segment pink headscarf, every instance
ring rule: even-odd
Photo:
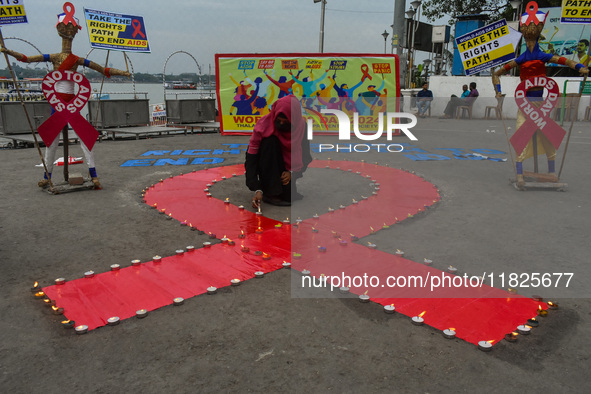
[[[295,96],[291,95],[279,99],[273,103],[270,113],[260,118],[255,125],[249,144],[248,153],[257,155],[262,139],[274,135],[278,138],[281,144],[284,163],[288,171],[300,171],[303,166],[301,145],[303,140],[306,128],[306,122],[301,113],[301,106],[299,101]],[[282,133],[276,130],[274,125],[276,117],[281,113],[284,114],[291,123],[291,133]]]

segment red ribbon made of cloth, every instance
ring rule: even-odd
[[[132,38],[135,38],[138,34],[143,38],[145,39],[146,38],[145,34],[141,31],[142,26],[139,20],[135,19],[133,19],[132,22],[132,26],[133,26],[135,30],[134,31],[132,34]]]
[[[516,105],[526,118],[526,120],[509,140],[518,154],[523,151],[537,130],[540,130],[548,139],[557,150],[560,145],[566,132],[555,122],[549,116],[556,103],[559,96],[559,88],[555,81],[547,77],[532,77],[520,83],[516,89],[515,94]],[[542,87],[548,90],[548,95],[546,99],[540,107],[536,107],[530,102],[526,96],[527,90],[533,87]]]
[[[89,81],[81,74],[75,72],[69,71],[56,70],[46,75],[42,84],[44,94],[48,101],[55,111],[45,122],[38,127],[38,132],[44,142],[47,146],[51,145],[64,127],[69,123],[88,149],[92,150],[99,133],[79,112],[86,104],[90,97],[90,93],[91,89]],[[78,91],[74,98],[67,102],[60,97],[59,93],[55,91],[55,84],[59,81],[64,81],[71,82],[78,85]]]

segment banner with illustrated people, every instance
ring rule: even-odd
[[[216,74],[218,105],[222,134],[251,134],[257,120],[268,113],[274,101],[291,93],[300,99],[304,117],[314,119],[314,132],[337,133],[339,129],[339,123],[336,115],[320,113],[322,109],[335,109],[346,113],[351,120],[357,114],[359,131],[371,131],[378,130],[378,113],[397,112],[396,97],[400,96],[398,57],[394,55],[318,54],[217,54],[216,59]]]
[[[84,11],[91,47],[100,49],[115,50],[130,52],[136,52],[149,53],[150,49],[143,17],[139,16],[125,15],[95,10],[85,9]]]
[[[0,0],[0,26],[10,24],[27,23],[27,20],[24,7],[23,0]]]

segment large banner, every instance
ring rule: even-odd
[[[460,54],[466,75],[473,75],[504,63],[515,58],[515,51],[521,38],[521,34],[508,26],[505,19],[475,30],[471,32],[456,38],[457,47]]]
[[[542,51],[555,55],[565,57],[574,61],[584,63],[591,34],[591,24],[577,24],[561,22],[562,9],[559,7],[552,7],[550,8],[539,8],[540,11],[549,13],[539,40],[539,46]],[[521,50],[522,54],[525,50],[525,43],[522,41]]]
[[[591,0],[563,0],[562,4],[561,23],[587,24],[591,23]]]
[[[0,26],[3,25],[23,23],[27,23],[27,20],[24,7],[23,0],[0,0]]]
[[[352,117],[357,112],[360,132],[376,130],[378,113],[397,112],[396,97],[400,97],[398,56],[394,55],[328,54],[216,54],[216,74],[218,105],[222,134],[250,134],[257,120],[268,113],[274,101],[286,95],[292,94],[301,99],[304,117],[314,119],[314,132],[338,133],[338,121],[336,116],[320,114],[322,109],[339,109]]]
[[[143,17],[139,16],[126,15],[94,10],[85,9],[85,16],[91,47],[100,49],[115,50],[130,52],[140,52],[149,53],[150,49]]]

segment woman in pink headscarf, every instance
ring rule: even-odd
[[[293,96],[285,96],[273,103],[270,113],[259,119],[254,128],[247,152],[245,165],[246,175],[246,184],[249,189],[255,192],[252,203],[253,208],[259,208],[261,201],[275,205],[286,206],[291,205],[292,195],[295,200],[303,197],[295,189],[295,180],[299,178],[312,160],[308,141],[306,137],[306,122],[301,113],[301,107],[298,99]]]

